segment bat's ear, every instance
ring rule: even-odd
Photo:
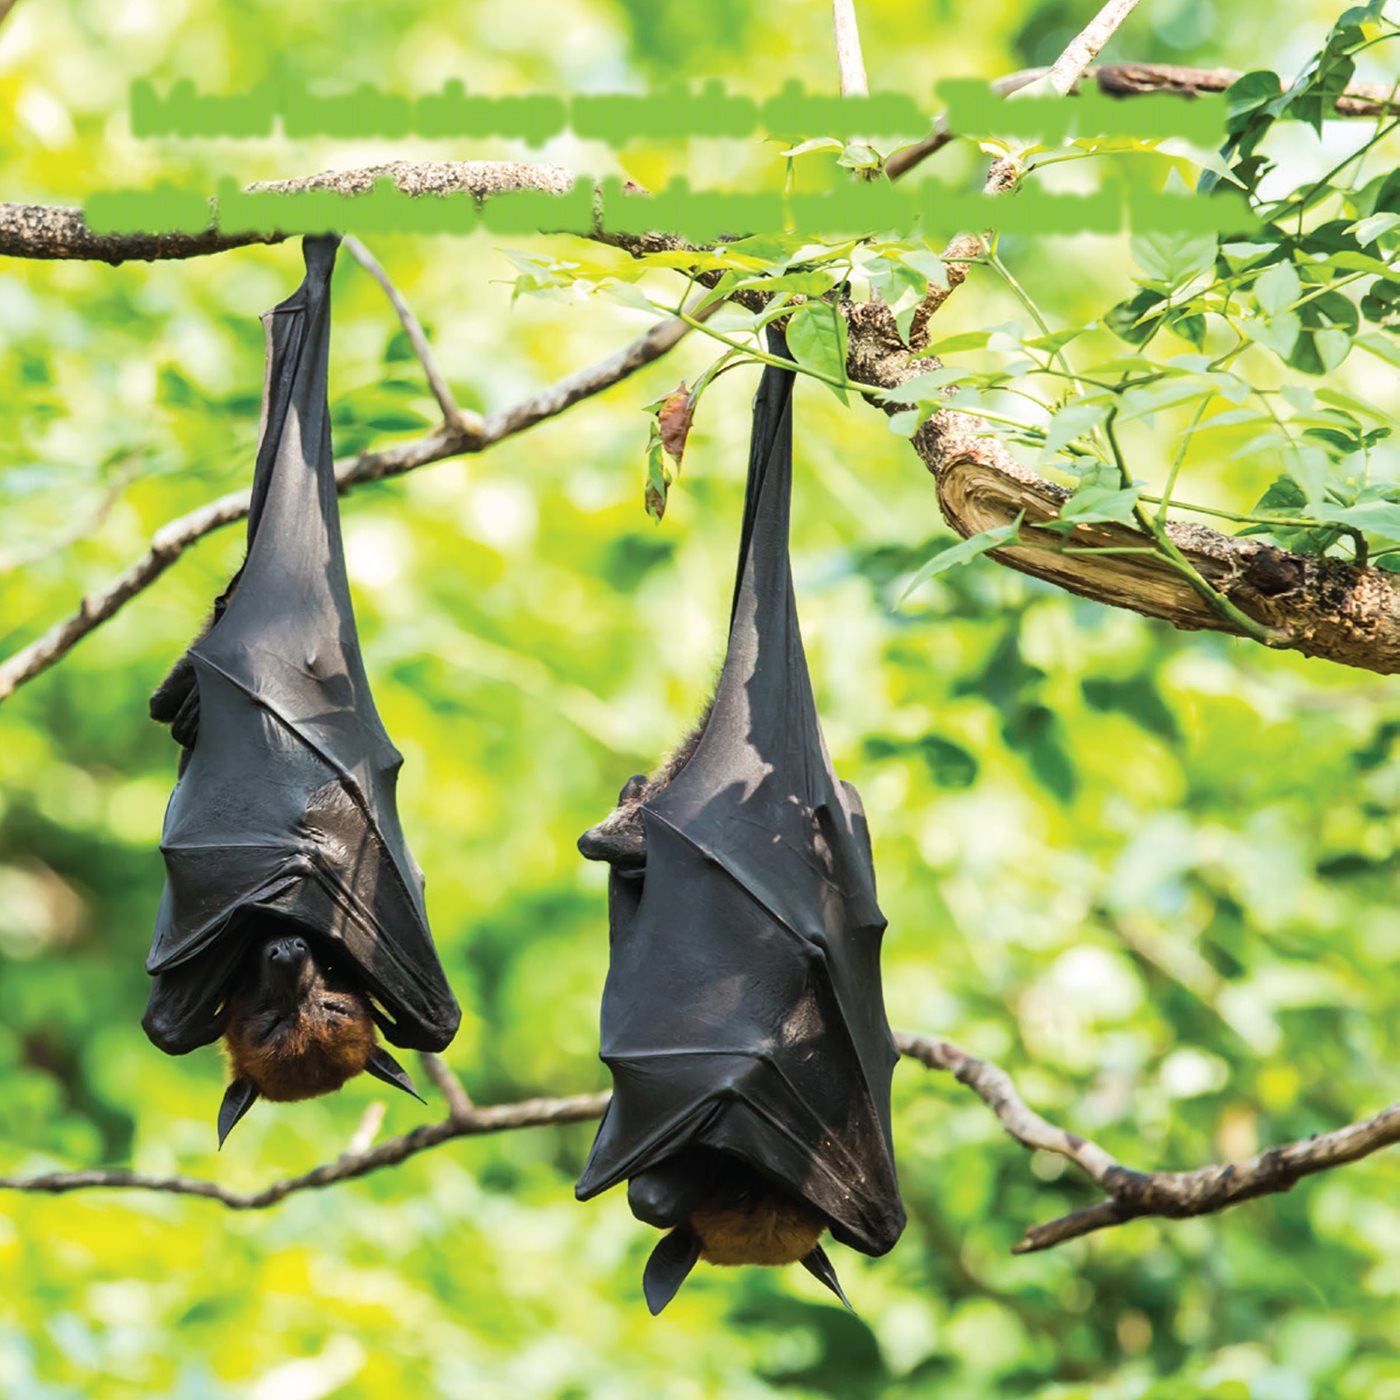
[[[221,1149],[229,1133],[248,1111],[259,1096],[259,1091],[250,1080],[240,1077],[233,1080],[228,1086],[223,1097],[218,1116],[219,1149]]]
[[[647,778],[645,774],[638,773],[631,776],[621,790],[619,794],[618,805],[639,801],[644,794],[647,784]]]
[[[818,1244],[800,1261],[808,1271],[832,1291],[849,1311],[855,1312],[842,1289],[835,1271],[823,1248]]]
[[[644,1271],[643,1286],[647,1304],[652,1316],[659,1315],[675,1295],[699,1258],[700,1244],[698,1236],[687,1227],[683,1226],[673,1230],[660,1241],[651,1253]]]
[[[422,1102],[426,1102],[417,1092],[409,1075],[388,1052],[381,1047],[376,1046],[366,1063],[365,1070],[374,1077],[408,1093]]]

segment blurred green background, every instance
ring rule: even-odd
[[[1007,1066],[1032,1104],[1138,1167],[1187,1167],[1339,1125],[1393,1099],[1400,1046],[1400,912],[1395,909],[1400,702],[1392,682],[1215,636],[1189,636],[1072,598],[980,562],[893,606],[909,574],[945,536],[927,474],[876,413],[799,386],[794,561],[814,682],[834,760],[868,807],[885,913],[888,1010],[896,1027],[944,1035]],[[1394,1155],[1376,1157],[1213,1219],[1133,1225],[1035,1257],[1008,1255],[1024,1226],[1095,1198],[1060,1161],[1028,1159],[968,1092],[907,1062],[895,1077],[895,1127],[910,1228],[883,1261],[837,1251],[854,1318],[800,1271],[699,1271],[660,1321],[641,1304],[640,1270],[654,1239],[616,1192],[585,1207],[571,1198],[592,1126],[457,1142],[370,1178],[245,1216],[199,1200],[132,1194],[0,1197],[0,1395],[25,1399],[387,1397],[1223,1397],[1245,1400],[1400,1397],[1400,1204]],[[448,1058],[481,1104],[603,1087],[595,1018],[606,964],[605,871],[578,858],[573,840],[694,718],[721,657],[754,376],[726,374],[708,394],[663,526],[642,514],[646,403],[705,368],[712,350],[694,338],[638,377],[485,455],[354,491],[342,510],[366,659],[386,726],[405,755],[400,805],[465,1022]],[[167,1060],[143,1038],[144,960],[162,875],[157,843],[177,754],[145,703],[240,558],[241,528],[217,533],[0,713],[0,1172],[113,1164],[254,1186],[336,1156],[381,1088],[360,1080],[334,1099],[255,1111],[220,1157],[212,1149],[223,1070],[216,1050]],[[236,91],[282,65],[330,89],[362,80],[417,94],[455,76],[486,93],[628,90],[707,75],[764,96],[789,78],[834,90],[827,5],[729,0],[477,0],[457,6],[22,0],[0,31],[0,199],[71,204],[98,187],[284,176],[390,158],[551,158],[587,171],[710,181],[772,163],[771,149],[553,144],[132,142],[124,108],[133,78]],[[0,653],[9,654],[126,566],[165,520],[246,482],[255,441],[263,345],[256,316],[296,286],[301,256],[294,245],[154,266],[0,263]],[[382,237],[371,245],[429,330],[462,403],[496,409],[627,342],[646,318],[605,301],[511,299],[512,265],[494,242]],[[990,76],[1054,58],[1092,4],[865,0],[858,7],[871,86],[927,93],[940,76]],[[434,409],[375,284],[343,255],[335,289],[331,390],[340,454],[426,427]],[[1316,47],[1335,11],[1324,3],[1255,4],[1164,0],[1134,15],[1105,57],[1286,69]],[[1130,261],[1117,240],[1004,246],[1021,280],[1068,324],[1130,293]],[[975,278],[939,319],[939,335],[1003,322],[1015,306]],[[401,1132],[436,1113],[395,1094],[384,1131]],[[1327,167],[1331,129],[1297,136],[1297,159]],[[1347,365],[1354,393],[1394,393],[1373,367]]]

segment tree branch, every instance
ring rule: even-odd
[[[448,1105],[450,1117],[455,1121],[464,1121],[473,1111],[473,1104],[461,1080],[439,1055],[425,1052],[419,1056],[424,1069]]]
[[[1020,545],[990,551],[989,558],[1095,601],[1165,620],[1181,629],[1240,632],[1210,607],[1168,560],[1140,554],[1069,553],[1065,550],[1155,549],[1153,538],[1131,527],[1108,523],[1082,524],[1066,537],[1042,527],[1057,518],[1069,491],[1026,468],[972,416],[951,410],[935,413],[913,436],[912,446],[936,480],[941,511],[949,525],[964,537],[1010,522],[1024,511]],[[1279,646],[1381,674],[1400,673],[1400,576],[1383,569],[1358,567],[1343,560],[1302,555],[1246,537],[1227,536],[1197,523],[1169,523],[1168,538],[1206,581],[1256,623],[1276,634]],[[848,373],[854,381],[893,389],[930,367],[929,359],[911,360],[889,308],[877,303],[850,305]],[[891,414],[908,405],[882,404]]]
[[[1072,91],[1088,66],[1135,8],[1139,0],[1107,0],[1100,11],[1063,51],[1047,74],[1049,84],[1061,97]]]
[[[347,1144],[344,1157],[356,1157],[370,1150],[375,1139],[382,1128],[387,1110],[386,1103],[381,1099],[371,1101],[365,1110],[355,1131]]]
[[[1400,1142],[1400,1100],[1370,1119],[1269,1150],[1240,1163],[1208,1166],[1189,1172],[1138,1172],[1125,1167],[1096,1143],[1052,1124],[1024,1104],[1008,1074],[997,1065],[977,1058],[949,1042],[905,1035],[898,1037],[902,1053],[935,1070],[948,1072],[978,1095],[991,1108],[1007,1133],[1029,1150],[1039,1150],[1066,1158],[1110,1196],[1105,1201],[1026,1231],[1012,1253],[1038,1252],[1090,1232],[1148,1215],[1180,1218],[1215,1213],[1254,1197],[1287,1191],[1300,1178],[1357,1160]]]
[[[861,49],[858,27],[853,0],[832,0],[833,31],[842,97],[868,97],[868,84]]]
[[[218,253],[252,245],[280,243],[291,236],[275,229],[234,234],[212,229],[196,234],[164,233],[97,235],[87,229],[79,208],[0,202],[0,255],[48,260],[79,259],[119,263],[129,260],[176,260]],[[469,190],[478,199],[518,189],[563,193],[571,189],[575,177],[563,167],[506,162],[399,162],[346,171],[326,172],[290,180],[253,184],[250,190],[285,192],[328,188],[344,194],[367,193],[377,178],[388,176],[404,194],[445,194]],[[1176,65],[1129,63],[1088,68],[1081,77],[1096,80],[1101,90],[1121,97],[1161,91],[1184,96],[1223,92],[1241,75],[1234,70],[1190,68]],[[1385,84],[1351,84],[1335,101],[1335,115],[1348,118],[1400,113],[1400,102]],[[930,136],[891,155],[885,166],[889,179],[899,178],[954,138],[940,115]],[[1005,96],[1052,71],[1041,67],[997,78],[992,87]],[[640,248],[650,236],[656,248],[680,246],[658,233],[636,241]]]
[[[423,329],[377,260],[356,236],[345,235],[341,244],[370,274],[380,285],[398,316],[411,346],[420,362],[447,426],[466,432],[481,432],[484,426],[475,414],[470,421],[465,418],[445,380],[441,375]]]
[[[900,1053],[934,1071],[949,1073],[988,1105],[1006,1132],[1028,1150],[1040,1150],[1066,1158],[1109,1195],[1105,1201],[1026,1231],[1013,1253],[1036,1252],[1090,1232],[1151,1214],[1175,1218],[1213,1213],[1253,1197],[1289,1190],[1299,1178],[1348,1163],[1400,1142],[1400,1101],[1369,1120],[1270,1150],[1239,1164],[1209,1166],[1190,1172],[1141,1173],[1124,1167],[1098,1144],[1056,1126],[1026,1106],[1005,1070],[947,1041],[902,1032],[895,1037]],[[180,1176],[158,1176],[113,1169],[0,1177],[0,1189],[59,1195],[85,1189],[148,1190],[215,1200],[234,1210],[266,1209],[299,1191],[322,1188],[391,1166],[455,1138],[596,1119],[605,1111],[611,1095],[600,1093],[473,1108],[455,1075],[437,1056],[423,1056],[424,1066],[449,1101],[449,1117],[373,1147],[369,1146],[382,1120],[382,1105],[371,1105],[345,1154],[333,1162],[251,1193],[233,1191],[210,1181]]]
[[[1121,63],[1088,68],[1083,77],[1096,81],[1101,91],[1110,95],[1127,97],[1154,92],[1162,92],[1186,97],[1224,92],[1243,74],[1230,69],[1206,69],[1164,64]],[[1334,115],[1340,118],[1361,118],[1400,114],[1400,102],[1391,85],[1380,83],[1353,83],[1334,100]],[[1280,93],[1288,86],[1280,79]],[[1032,78],[1040,74],[1032,70]]]
[[[341,495],[360,484],[402,474],[451,457],[478,453],[610,387],[668,352],[690,329],[680,318],[661,321],[614,355],[567,377],[512,406],[486,416],[462,415],[457,426],[444,423],[416,440],[337,461],[336,474]],[[217,529],[247,517],[250,495],[246,490],[228,494],[164,525],[154,536],[149,550],[106,588],[83,597],[76,610],[0,664],[0,702],[58,662],[70,649],[148,587],[195,542]],[[715,303],[700,316],[703,320],[719,303]]]
[[[1123,63],[1088,67],[1079,80],[1096,82],[1101,92],[1120,98],[1161,92],[1187,98],[1224,92],[1243,74],[1229,69],[1203,69],[1176,65]],[[1340,118],[1361,118],[1400,113],[1400,101],[1388,85],[1363,83],[1350,85],[1335,101],[1333,114]],[[956,138],[948,128],[945,115],[939,115],[929,136],[891,154],[885,168],[890,180],[899,178]],[[993,89],[1003,97],[1048,75],[1052,69],[1043,67],[1018,71],[993,81]],[[1078,81],[1069,90],[1069,96],[1079,91]]]
[[[1372,1118],[1269,1150],[1239,1163],[1209,1165],[1192,1171],[1141,1173],[1114,1163],[1097,1184],[1111,1195],[1103,1202],[1027,1230],[1012,1252],[1022,1254],[1041,1251],[1097,1230],[1149,1215],[1177,1219],[1216,1213],[1255,1197],[1287,1191],[1300,1179],[1362,1158],[1400,1142],[1400,1104],[1397,1100]]]
[[[255,244],[275,244],[293,236],[277,230],[225,233],[213,227],[197,234],[169,233],[94,234],[87,228],[81,209],[34,205],[0,204],[0,255],[51,260],[78,259],[104,261],[115,265],[128,260],[172,260],[212,254]],[[358,169],[320,172],[306,177],[252,184],[249,191],[286,194],[320,190],[351,196],[369,193],[378,179],[390,178],[402,195],[413,196],[469,193],[479,201],[498,194],[530,190],[556,194],[568,193],[574,182],[573,174],[562,167],[497,161],[443,162],[411,162],[397,161]]]
[[[391,1166],[454,1138],[476,1136],[529,1127],[558,1125],[600,1118],[610,1097],[606,1092],[559,1098],[537,1098],[518,1103],[471,1109],[467,1117],[452,1117],[426,1125],[364,1151],[348,1152],[338,1159],[299,1176],[283,1179],[253,1193],[237,1192],[210,1181],[180,1176],[160,1176],[117,1170],[95,1170],[51,1173],[30,1177],[0,1177],[0,1189],[55,1194],[95,1188],[153,1191],[215,1200],[234,1210],[264,1210],[303,1190],[322,1188]]]

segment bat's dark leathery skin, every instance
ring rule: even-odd
[[[801,643],[787,552],[791,473],[791,372],[768,366],[756,397],[741,545],[726,658],[711,705],[692,734],[653,776],[629,779],[612,814],[579,838],[583,855],[609,861],[610,964],[602,1005],[602,1057],[611,1069],[615,1090],[575,1193],[585,1200],[626,1179],[633,1215],[665,1231],[643,1273],[644,1294],[653,1314],[665,1307],[696,1263],[801,1264],[845,1302],[836,1274],[819,1241],[826,1234],[871,1256],[891,1249],[905,1225],[891,1145],[889,1087],[897,1053],[883,1010],[878,954],[885,921],[879,910],[863,809],[855,789],[835,776],[823,741]],[[770,327],[770,347],[781,356],[786,348]]]
[[[396,1046],[438,1052],[450,1042],[461,1018],[429,934],[422,878],[399,825],[395,794],[400,759],[377,714],[361,655],[343,554],[327,398],[331,276],[338,239],[304,239],[306,277],[294,294],[264,316],[267,368],[244,563],[216,602],[208,624],[151,697],[152,717],[170,724],[183,752],[160,843],[167,876],[146,968],[154,980],[143,1025],[158,1048],[178,1055],[226,1036],[235,1075],[219,1123],[225,1135],[256,1098],[291,1100],[329,1091],[362,1071],[414,1093],[406,1074],[376,1041],[375,1027]],[[286,939],[305,949],[293,991],[282,997],[256,958]]]

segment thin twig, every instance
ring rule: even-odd
[[[1052,1124],[1025,1104],[1005,1070],[943,1040],[900,1032],[895,1038],[901,1054],[935,1071],[949,1073],[988,1105],[1005,1131],[1023,1147],[1065,1157],[1109,1195],[1109,1199],[1027,1231],[1013,1253],[1035,1252],[1096,1230],[1150,1215],[1180,1218],[1217,1212],[1252,1197],[1287,1191],[1299,1178],[1348,1163],[1400,1142],[1400,1101],[1370,1119],[1265,1152],[1238,1164],[1207,1166],[1191,1172],[1142,1173],[1126,1168],[1098,1144]],[[610,1095],[599,1093],[453,1111],[446,1120],[421,1127],[374,1148],[360,1140],[370,1119],[368,1112],[348,1151],[334,1162],[251,1193],[236,1192],[209,1181],[179,1176],[160,1177],[122,1170],[97,1170],[0,1177],[0,1189],[52,1194],[95,1188],[148,1190],[215,1200],[235,1210],[265,1209],[302,1190],[322,1188],[390,1166],[454,1138],[595,1119],[606,1109]],[[423,1058],[436,1082],[431,1055]]]
[[[1063,51],[1048,73],[1048,84],[1061,96],[1066,95],[1073,89],[1090,64],[1136,7],[1138,0],[1107,0],[1100,11]]]
[[[833,32],[840,80],[841,97],[868,97],[868,86],[854,5],[854,0],[833,0],[832,7]]]
[[[353,1158],[364,1154],[369,1150],[383,1125],[387,1110],[387,1104],[381,1099],[372,1101],[365,1110],[355,1131],[348,1142],[344,1156]]]
[[[344,235],[342,245],[370,274],[380,285],[398,316],[413,350],[420,362],[447,426],[468,432],[481,431],[482,425],[478,417],[473,424],[466,421],[446,381],[438,370],[431,348],[421,325],[377,260],[355,235]]]
[[[0,0],[0,24],[3,24],[5,20],[18,2],[18,0]]]
[[[1066,1158],[1109,1195],[1109,1199],[1027,1231],[1013,1253],[1037,1252],[1090,1232],[1145,1216],[1180,1218],[1214,1213],[1256,1196],[1287,1191],[1299,1178],[1356,1160],[1400,1142],[1400,1102],[1393,1103],[1373,1117],[1334,1131],[1271,1149],[1240,1163],[1209,1166],[1186,1172],[1138,1172],[1123,1166],[1100,1145],[1051,1123],[1024,1104],[1006,1071],[945,1041],[904,1034],[898,1038],[901,1052],[932,1069],[948,1072],[974,1092],[990,1107],[1007,1133],[1029,1150],[1039,1150]]]
[[[473,1112],[473,1104],[461,1080],[439,1055],[425,1052],[419,1056],[425,1071],[446,1102],[453,1121],[463,1121]]]
[[[234,1210],[264,1210],[303,1190],[322,1188],[391,1166],[455,1138],[489,1134],[521,1128],[587,1121],[600,1117],[610,1097],[606,1092],[559,1098],[539,1098],[511,1104],[472,1109],[467,1118],[427,1124],[360,1153],[347,1155],[299,1176],[283,1179],[253,1193],[237,1192],[209,1181],[179,1176],[161,1176],[116,1170],[96,1170],[52,1173],[31,1177],[0,1177],[0,1188],[52,1194],[95,1188],[146,1190],[216,1200]]]
[[[1225,92],[1242,74],[1232,69],[1205,69],[1163,64],[1124,63],[1089,67],[1081,76],[1081,82],[1093,80],[1102,93],[1120,97],[1160,93],[1188,98]],[[1340,118],[1361,118],[1400,113],[1400,105],[1388,85],[1376,83],[1352,84],[1334,100],[1331,115]],[[949,129],[945,114],[940,113],[929,136],[891,154],[884,169],[891,180],[900,178],[956,138]],[[1012,73],[994,81],[991,87],[1003,97],[1046,76],[1052,71],[1045,66]]]
[[[621,351],[483,419],[464,415],[458,426],[443,424],[413,441],[343,459],[336,463],[337,486],[342,494],[360,484],[399,475],[451,457],[478,453],[604,390],[666,354],[690,329],[679,317],[657,323]],[[76,644],[148,587],[195,542],[217,529],[247,517],[250,493],[245,490],[228,494],[164,525],[156,534],[148,551],[107,587],[84,597],[75,611],[0,664],[0,701],[59,661]]]

